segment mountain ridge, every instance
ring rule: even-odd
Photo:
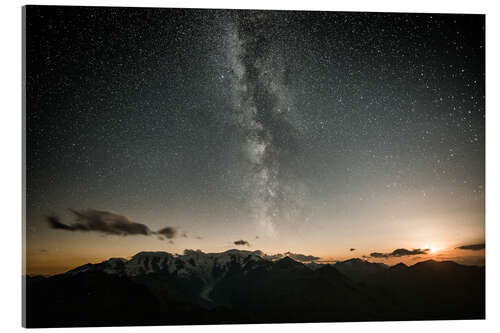
[[[60,274],[74,274],[90,270],[101,270],[110,274],[117,273],[124,267],[128,267],[128,270],[124,271],[125,275],[138,275],[150,273],[167,268],[174,262],[181,266],[187,264],[193,266],[206,265],[208,261],[219,264],[223,264],[228,262],[235,258],[239,258],[239,261],[248,260],[262,260],[272,262],[279,262],[285,259],[289,262],[298,263],[314,270],[327,265],[331,265],[344,274],[349,275],[351,278],[358,274],[363,275],[364,279],[368,275],[390,269],[395,270],[408,269],[413,267],[413,269],[424,266],[432,267],[439,263],[451,267],[455,266],[478,267],[482,266],[468,265],[460,264],[450,260],[442,261],[438,261],[431,259],[418,262],[412,265],[407,265],[402,262],[391,266],[377,262],[371,262],[357,257],[333,263],[322,263],[314,260],[302,261],[294,259],[289,256],[269,255],[260,250],[253,251],[236,249],[231,249],[221,252],[203,252],[199,250],[194,250],[186,249],[183,254],[172,253],[165,251],[141,251],[132,256],[128,259],[121,257],[113,257],[98,263],[89,263],[78,266]]]
[[[129,258],[112,258],[96,264],[85,264],[63,273],[49,277],[24,276],[26,283],[28,327],[153,325],[184,324],[276,323],[331,321],[416,320],[423,319],[484,319],[485,290],[484,267],[468,266],[450,262],[428,261],[410,266],[402,264],[391,266],[360,260],[348,260],[332,264],[302,263],[287,256],[276,260],[264,259],[254,251],[234,249],[219,253],[207,253],[187,249],[182,255],[165,252],[140,252]]]

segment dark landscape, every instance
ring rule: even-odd
[[[206,253],[186,249],[184,255],[175,255],[165,252],[140,252],[130,260],[116,258],[97,264],[86,264],[62,274],[49,277],[36,276],[26,277],[28,327],[114,326],[135,325],[160,325],[309,322],[409,320],[485,319],[485,267],[461,265],[451,261],[423,261],[411,266],[400,264],[393,266],[356,259],[329,264],[300,263],[288,257],[274,261],[263,259],[260,251],[231,250],[221,253]]]

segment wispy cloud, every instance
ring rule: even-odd
[[[319,260],[321,258],[312,255],[308,255],[296,253],[288,252],[269,255],[259,250],[253,252],[258,255],[264,259],[273,261],[281,259],[287,256],[297,261],[301,261],[306,262]]]
[[[286,252],[285,255],[288,256],[293,259],[299,261],[311,261],[318,260],[321,258],[311,255],[307,255],[296,253]]]
[[[371,257],[376,258],[387,258],[394,257],[411,256],[415,255],[428,254],[428,253],[430,249],[416,249],[410,250],[402,248],[398,249],[397,249],[390,253],[386,253],[374,252],[370,254]]]
[[[164,236],[168,239],[172,239],[173,238],[177,235],[177,229],[173,227],[169,227],[167,226],[157,231],[157,233]]]
[[[466,250],[470,250],[477,251],[485,249],[485,244],[483,243],[479,244],[465,245],[457,247],[456,249]]]
[[[244,240],[239,240],[232,242],[235,244],[233,245],[244,246],[250,246],[249,242]]]
[[[152,233],[150,229],[144,224],[132,221],[128,217],[111,212],[90,209],[81,211],[75,210],[70,210],[75,214],[77,222],[69,226],[75,230],[94,231],[114,235],[148,235]]]
[[[75,227],[77,226],[70,225],[67,225],[61,222],[58,216],[48,216],[47,215],[46,220],[52,229],[58,229],[72,231],[79,230]]]
[[[86,210],[77,210],[69,209],[74,214],[76,222],[70,224],[62,222],[59,217],[52,215],[46,217],[46,221],[52,229],[56,229],[70,231],[94,232],[111,235],[127,236],[138,235],[158,235],[160,239],[164,238],[169,239],[176,237],[178,233],[176,228],[168,226],[157,231],[153,231],[145,224],[133,221],[127,217],[113,212],[92,209]]]

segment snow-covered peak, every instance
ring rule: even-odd
[[[185,250],[182,255],[168,253],[160,251],[140,252],[135,255],[129,260],[122,258],[112,258],[98,264],[89,264],[81,266],[67,273],[76,274],[89,271],[98,271],[110,274],[122,274],[128,276],[135,276],[153,273],[163,273],[174,274],[178,276],[194,276],[204,281],[208,282],[223,276],[231,269],[245,269],[249,263],[265,260],[255,252],[244,250],[232,249],[219,253],[205,253],[199,250]]]
[[[140,252],[132,257],[132,259],[125,263],[125,275],[132,276],[145,274],[167,270],[172,267],[172,264],[174,257],[173,255],[167,252]]]
[[[138,258],[165,257],[169,257],[174,255],[164,251],[143,251],[134,255],[132,258]]]

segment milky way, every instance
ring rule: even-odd
[[[298,192],[300,181],[287,160],[296,153],[296,129],[291,121],[287,118],[287,114],[294,112],[291,94],[284,83],[284,65],[282,59],[284,50],[274,46],[271,33],[274,22],[271,15],[263,13],[256,15],[240,12],[233,16],[233,21],[227,33],[228,60],[232,70],[233,112],[234,122],[243,130],[246,141],[244,147],[250,166],[244,185],[250,199],[249,203],[253,216],[260,227],[260,231],[268,235],[274,235],[276,220],[286,221],[295,218],[302,193]]]

